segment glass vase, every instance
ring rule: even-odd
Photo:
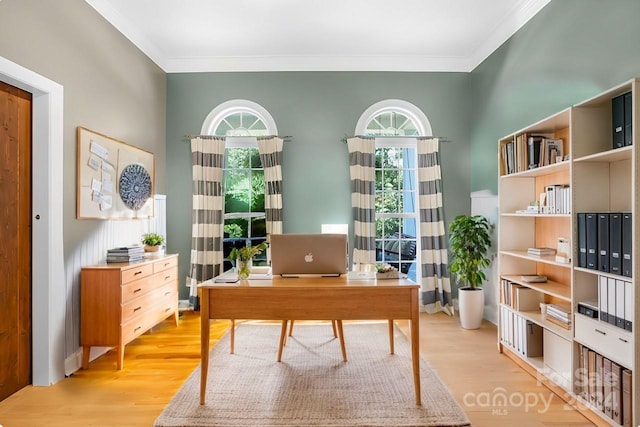
[[[250,260],[236,260],[236,269],[238,276],[239,280],[244,280],[248,278],[251,273],[252,263],[252,259],[248,259]]]

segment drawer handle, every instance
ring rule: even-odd
[[[139,331],[139,330],[143,327],[139,326],[135,328],[134,331],[135,332]]]
[[[628,343],[628,340],[623,338],[620,338],[619,336],[619,340],[625,343]]]
[[[596,332],[602,334],[602,335],[606,335],[606,332],[600,330],[596,328],[595,331]]]
[[[167,293],[166,291],[164,295],[167,296],[171,294],[171,291],[168,291]]]
[[[143,307],[139,306],[135,308],[134,308],[133,312],[136,312],[142,309],[142,308]]]
[[[136,275],[142,274],[142,271],[138,271],[133,274]]]
[[[170,265],[171,264],[168,262],[163,265],[166,267]]]
[[[133,292],[133,293],[137,293],[141,291],[143,289],[141,288],[137,288],[139,289],[135,289]]]
[[[164,278],[165,281],[171,278],[171,275],[165,276],[165,280]]]
[[[171,310],[171,308],[167,308],[163,311],[167,312]]]

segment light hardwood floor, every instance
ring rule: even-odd
[[[186,378],[199,363],[199,317],[197,313],[187,312],[180,316],[180,325],[176,327],[168,320],[126,346],[124,368],[120,371],[115,370],[116,352],[112,351],[92,362],[88,370],[82,370],[50,387],[26,387],[0,403],[0,423],[3,427],[58,426],[151,426]],[[479,330],[469,331],[460,328],[458,319],[441,314],[431,315],[421,314],[421,355],[437,372],[456,398],[474,426],[586,426],[594,425],[573,409],[567,407],[563,401],[497,351],[495,326],[486,321]],[[211,335],[213,344],[228,330],[229,321],[212,322]],[[507,406],[500,405],[500,396],[506,397]],[[399,324],[406,334],[407,324]],[[273,352],[278,350],[274,342]]]

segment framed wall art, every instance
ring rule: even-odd
[[[154,157],[152,153],[107,136],[82,127],[77,127],[77,219],[140,219],[153,217],[154,171]]]

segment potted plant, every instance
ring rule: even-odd
[[[164,237],[158,234],[154,233],[147,233],[142,236],[142,242],[145,246],[145,252],[154,252],[158,251],[160,247],[165,241]]]
[[[479,329],[483,316],[484,302],[484,292],[480,286],[487,279],[483,269],[490,265],[491,260],[488,256],[488,252],[491,246],[491,225],[486,217],[479,215],[472,216],[466,215],[460,215],[455,217],[449,228],[450,233],[449,238],[452,261],[449,266],[450,272],[454,274],[457,284],[462,286],[459,290],[459,313],[462,327],[466,329]]]
[[[263,242],[254,246],[245,246],[239,249],[234,247],[231,251],[228,257],[231,260],[236,262],[236,269],[239,279],[243,280],[248,278],[251,272],[253,257],[263,252],[268,246],[266,242]]]

